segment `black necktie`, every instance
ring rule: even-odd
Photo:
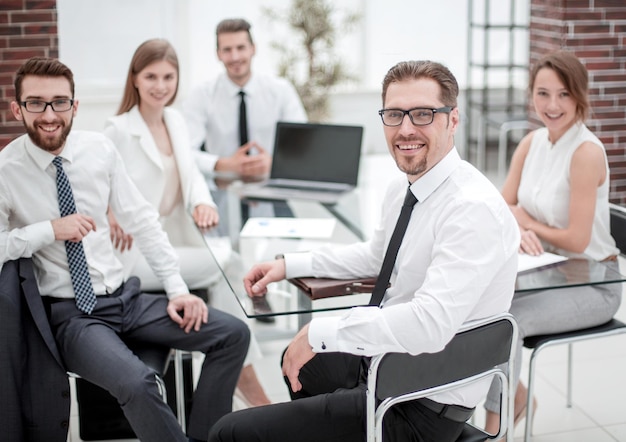
[[[247,119],[245,97],[245,92],[241,89],[238,94],[240,95],[241,101],[240,99],[239,118],[239,134],[240,146],[242,146],[248,142],[248,132]]]
[[[92,311],[96,304],[96,297],[94,293],[83,248],[82,241],[77,242],[65,241],[66,253],[67,253],[70,275],[75,294],[75,301],[78,308],[89,315]],[[59,207],[62,217],[76,213],[76,209],[73,194],[68,178],[63,169],[61,156],[53,158],[53,163],[57,169],[57,175],[56,179],[57,185]]]
[[[401,243],[409,222],[413,208],[417,200],[411,191],[409,186],[400,213],[386,252],[377,281],[373,290],[369,304],[371,306],[376,306],[380,305],[388,286],[391,275]]]

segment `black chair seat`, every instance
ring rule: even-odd
[[[556,341],[563,339],[573,339],[571,338],[590,336],[597,334],[603,334],[608,332],[626,327],[626,325],[620,321],[615,319],[613,319],[602,325],[574,331],[554,334],[541,335],[526,337],[523,341],[524,347],[531,349],[537,348],[547,342]]]
[[[484,442],[489,436],[487,433],[471,425],[466,424],[461,434],[455,442]]]

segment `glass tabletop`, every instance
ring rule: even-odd
[[[559,263],[522,272],[516,277],[515,296],[520,296],[533,291],[626,282],[626,277],[620,273],[618,262],[599,262],[582,259],[571,259]],[[222,271],[220,277],[225,279],[232,295],[236,297],[247,317],[253,318],[265,316],[304,315],[309,318],[312,313],[345,309],[357,306],[367,305],[371,294],[347,294],[343,296],[323,299],[312,300],[305,294],[287,281],[271,284],[268,288],[267,298],[273,312],[263,314],[255,313],[251,300],[242,288],[237,291],[234,287],[242,287],[239,281],[229,281],[227,276]],[[245,237],[240,239],[240,250],[246,271],[257,262],[273,258],[278,253],[307,250],[322,246],[342,244],[359,240],[348,228],[343,228],[334,237],[323,240],[309,240],[302,238],[253,238]],[[326,213],[326,216],[333,216],[331,212],[318,211],[317,215]],[[205,236],[209,245],[213,240],[209,234]],[[299,202],[290,202],[294,206],[301,206]]]
[[[558,289],[561,288],[625,282],[626,276],[622,275],[619,269],[619,265],[617,261],[600,262],[584,259],[569,259],[559,263],[519,273],[516,280],[515,292],[520,295],[529,292],[540,290]]]
[[[309,250],[319,247],[351,243],[366,239],[379,216],[377,203],[381,198],[381,186],[375,179],[373,183],[366,179],[356,189],[333,205],[307,200],[266,201],[240,197],[237,192],[238,183],[213,188],[214,199],[225,206],[220,208],[220,214],[227,213],[228,233],[233,247],[241,256],[245,272],[258,262],[274,259],[275,255],[282,253]],[[626,277],[620,273],[618,262],[598,262],[581,259],[570,259],[559,263],[522,272],[517,277],[515,288],[516,297],[534,291],[580,286],[626,282]],[[314,313],[344,309],[368,304],[370,294],[350,294],[332,298],[313,300],[286,281],[269,285],[267,298],[273,312],[264,314],[255,313],[251,301],[241,287],[241,282],[231,283],[222,271],[222,276],[226,281],[248,317],[299,315],[306,321]],[[299,237],[277,235],[275,231],[266,237],[258,233],[247,234],[241,230],[246,224],[246,217],[255,218],[255,213],[268,214],[273,217],[282,217],[294,219],[331,219],[334,224],[331,234],[325,237],[309,237],[305,234]],[[217,233],[213,232],[204,236],[208,240]],[[368,168],[366,160],[363,165]]]

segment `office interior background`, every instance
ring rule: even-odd
[[[340,0],[331,2],[337,24],[346,13],[357,12],[362,17],[354,27],[337,31],[335,54],[343,60],[356,80],[329,90],[331,112],[327,121],[365,126],[363,150],[365,154],[386,152],[377,111],[380,107],[380,83],[387,70],[398,61],[409,59],[432,59],[446,63],[457,77],[461,88],[460,105],[463,123],[457,135],[457,146],[464,157],[485,171],[495,167],[499,160],[494,156],[502,123],[508,120],[537,122],[527,110],[526,86],[528,66],[543,53],[562,47],[573,50],[589,68],[593,114],[589,125],[605,143],[612,171],[611,201],[621,204],[626,203],[626,167],[624,144],[626,139],[626,4],[620,0],[445,0],[433,3],[402,0]],[[193,86],[217,74],[223,68],[215,56],[215,25],[225,17],[244,17],[252,23],[257,52],[252,68],[259,72],[275,72],[281,55],[272,48],[273,41],[295,42],[294,34],[282,23],[269,20],[263,9],[283,11],[291,5],[291,0],[233,0],[229,1],[187,0],[7,0],[0,2],[0,99],[0,149],[24,130],[12,116],[8,104],[13,97],[13,74],[22,61],[33,55],[57,56],[70,66],[76,75],[77,97],[81,103],[75,128],[101,130],[107,117],[115,113],[132,53],[141,42],[149,38],[160,37],[170,40],[177,50],[181,62],[180,103]],[[512,130],[507,135],[508,152],[499,163],[504,163],[524,130]]]
[[[385,155],[386,147],[377,110],[381,107],[380,84],[386,71],[396,62],[409,59],[432,59],[446,64],[456,76],[462,89],[460,104],[464,124],[457,135],[457,145],[468,161],[478,162],[477,128],[492,116],[485,113],[482,91],[494,92],[496,102],[507,104],[509,90],[518,108],[496,112],[493,125],[487,124],[485,172],[496,179],[498,126],[509,116],[516,118],[526,113],[525,89],[529,64],[544,52],[564,46],[584,59],[590,72],[593,115],[590,124],[605,143],[612,170],[611,201],[626,204],[626,3],[622,0],[447,0],[436,2],[401,0],[336,0],[331,2],[340,16],[343,11],[359,12],[362,18],[351,30],[338,32],[336,51],[358,79],[330,90],[331,113],[327,122],[364,125],[364,155]],[[107,118],[116,112],[131,56],[138,45],[148,38],[167,38],[177,50],[181,66],[178,106],[193,86],[216,75],[223,69],[215,54],[215,26],[222,18],[241,17],[250,20],[257,49],[252,70],[274,74],[280,55],[270,45],[277,39],[293,39],[286,27],[269,21],[262,8],[288,9],[290,0],[4,0],[0,1],[0,148],[24,131],[21,124],[13,119],[8,104],[13,98],[13,74],[22,61],[36,54],[58,57],[74,71],[80,105],[74,128],[101,131]],[[576,353],[575,409],[564,408],[564,348],[546,357],[538,387],[542,399],[536,420],[536,441],[626,441],[626,415],[622,400],[626,389],[622,378],[626,363],[626,346],[622,337],[582,346]],[[275,362],[285,342],[266,343],[267,366],[260,367],[262,379],[273,399],[282,400],[286,394]],[[617,318],[626,320],[626,309],[622,306]],[[489,29],[488,24],[502,24],[504,29]],[[512,144],[520,132],[511,132]]]

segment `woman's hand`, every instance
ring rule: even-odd
[[[197,226],[201,228],[208,228],[213,227],[217,225],[219,221],[219,215],[217,209],[211,206],[204,204],[198,204],[194,209],[192,216]]]
[[[542,254],[544,251],[541,242],[535,233],[531,230],[521,230],[520,252],[535,256]]]
[[[132,246],[133,242],[133,238],[131,234],[126,234],[117,221],[110,208],[107,213],[110,229],[110,237],[113,244],[115,248],[122,252],[126,250],[130,250]]]

